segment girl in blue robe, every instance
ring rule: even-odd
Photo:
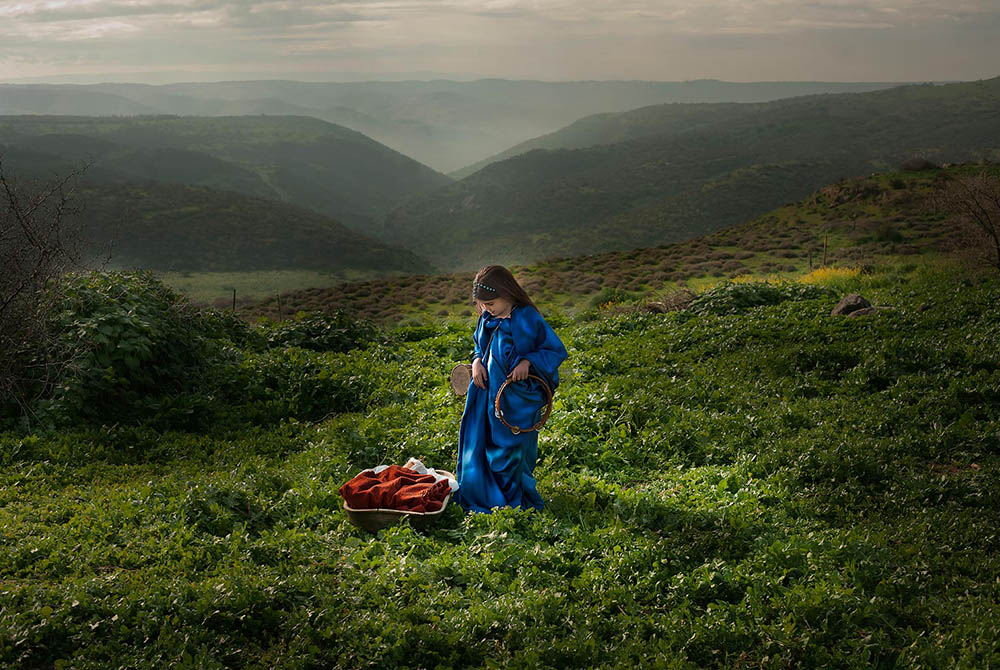
[[[558,366],[568,357],[565,347],[510,272],[502,266],[488,266],[477,273],[473,286],[473,295],[480,315],[474,334],[473,373],[460,426],[457,471],[459,489],[455,498],[466,511],[488,512],[497,507],[543,508],[543,502],[537,490],[533,472],[537,457],[538,431],[514,433],[494,413],[495,398],[501,385],[509,378],[515,380],[504,391],[501,402],[504,419],[513,426],[529,428],[537,423],[546,405],[545,394],[537,380],[528,378],[529,374],[543,378],[553,393],[558,385]]]

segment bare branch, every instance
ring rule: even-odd
[[[1000,272],[1000,176],[984,170],[975,175],[959,177],[950,181],[939,195],[938,202],[940,208],[953,214],[962,234],[964,248],[980,262]]]
[[[78,264],[80,258],[68,217],[76,212],[72,202],[72,192],[87,167],[86,163],[49,184],[25,183],[11,176],[0,158],[0,291],[0,409],[9,401],[24,407],[25,402],[51,384],[59,364],[46,337],[47,313],[51,306],[51,281]]]

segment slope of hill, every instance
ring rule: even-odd
[[[0,85],[0,114],[87,114],[94,115],[156,113],[208,116],[271,114],[311,116],[351,128],[442,172],[459,169],[529,138],[551,132],[590,113],[623,111],[643,106],[671,102],[755,102],[816,93],[873,90],[894,85],[883,83],[781,82],[735,83],[708,80],[681,82],[607,81],[558,82],[488,80],[467,82],[423,81],[339,83],[311,83],[287,81],[249,81],[177,84],[154,86],[134,84],[58,85]]]
[[[134,184],[104,184],[87,182],[75,198],[85,206],[77,221],[87,254],[100,261],[108,254],[111,267],[136,267],[159,270],[214,272],[277,270],[319,270],[330,273],[362,272],[378,276],[429,271],[431,266],[410,252],[387,245],[355,232],[324,215],[276,201],[195,186],[158,183]]]
[[[0,668],[21,668],[656,668],[721,670],[755,668],[994,668],[1000,647],[1000,453],[999,284],[941,273],[908,281],[860,278],[849,287],[892,309],[857,319],[830,316],[836,294],[715,315],[632,314],[553,324],[569,351],[551,418],[540,432],[536,479],[545,508],[466,515],[453,501],[422,531],[405,522],[371,534],[350,523],[337,488],[374,463],[402,463],[415,454],[433,468],[453,468],[464,402],[447,391],[447,370],[470,351],[469,328],[435,324],[383,333],[333,320],[296,321],[252,330],[194,313],[149,282],[99,277],[83,287],[105,299],[65,309],[55,341],[76,356],[40,399],[42,418],[14,423],[25,411],[0,396],[0,520],[5,546],[0,555]]]
[[[957,161],[1000,156],[1000,78],[980,82],[940,86],[911,86],[869,93],[815,96],[763,104],[710,106],[687,109],[670,106],[642,110],[594,124],[602,133],[586,133],[590,140],[633,138],[579,149],[536,150],[488,166],[467,178],[404,204],[385,219],[382,236],[410,244],[440,267],[471,268],[492,261],[510,263],[527,262],[556,254],[572,255],[674,242],[723,228],[797,198],[842,176],[885,170],[916,154],[940,161]]]
[[[809,96],[803,98],[779,100],[769,104],[748,105],[698,104],[678,104],[649,106],[618,113],[597,114],[582,118],[559,130],[521,143],[482,161],[452,173],[453,177],[461,179],[490,164],[538,149],[576,149],[653,137],[674,136],[706,130],[753,124],[753,114],[769,114],[777,124],[791,121],[804,110],[816,110],[818,97]],[[865,112],[893,117],[910,114],[898,106],[933,104],[957,94],[965,97],[970,105],[974,105],[977,92],[985,94],[990,101],[996,94],[988,91],[997,80],[942,86],[929,85],[907,86],[863,97],[855,111],[849,108],[850,96],[843,96],[841,104],[834,103],[829,110],[830,119],[851,117],[862,118]]]
[[[916,259],[948,255],[958,247],[955,227],[934,205],[935,190],[950,179],[978,171],[981,166],[955,166],[947,169],[873,175],[829,184],[799,202],[785,205],[753,220],[692,240],[647,248],[549,260],[512,269],[543,312],[577,311],[597,304],[657,300],[679,291],[743,275],[796,277],[827,264],[856,267],[889,263],[912,264]],[[473,273],[461,272],[349,283],[288,293],[281,298],[285,311],[344,310],[378,320],[392,321],[427,314],[467,318],[472,315],[469,293]],[[270,299],[247,307],[247,313],[278,317],[277,301]],[[992,173],[1000,175],[1000,166],[991,166]]]
[[[363,230],[387,211],[410,196],[448,183],[450,179],[352,130],[308,117],[113,117],[20,116],[0,118],[0,145],[26,156],[35,153],[48,154],[36,160],[51,170],[53,156],[70,164],[87,157],[95,161],[89,178],[104,181],[159,181],[206,186],[281,200],[332,216],[354,229]],[[24,170],[32,170],[32,161],[22,159]]]

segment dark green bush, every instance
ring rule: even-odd
[[[300,314],[294,320],[277,323],[267,323],[262,326],[264,335],[271,346],[296,347],[317,351],[342,352],[361,347],[379,339],[382,333],[370,320],[360,319],[340,310],[328,315],[320,313]]]
[[[610,286],[605,288],[590,298],[590,305],[594,307],[607,304],[617,304],[630,302],[636,298],[636,294],[615,286]]]
[[[68,364],[52,387],[51,393],[37,404],[38,413],[50,423],[116,423],[141,421],[163,426],[180,426],[202,422],[212,412],[214,388],[223,369],[236,359],[220,335],[234,332],[234,324],[207,318],[183,298],[147,273],[114,272],[72,275],[64,279],[58,313],[51,316],[51,328]]]
[[[808,300],[832,296],[834,291],[821,286],[788,282],[779,283],[759,282],[725,282],[700,295],[688,306],[688,310],[697,314],[733,314],[749,308],[767,305],[773,305],[788,301]]]

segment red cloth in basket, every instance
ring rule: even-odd
[[[434,475],[426,474],[422,475],[412,470],[396,465],[392,465],[377,474],[372,470],[363,471],[340,487],[339,491],[348,506],[354,509],[369,509],[378,508],[417,512],[435,512],[440,510],[443,502],[450,492],[448,480],[435,481]]]

